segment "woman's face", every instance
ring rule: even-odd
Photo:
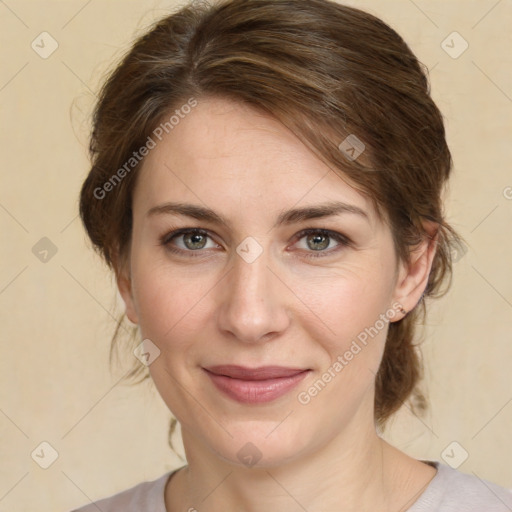
[[[381,360],[389,322],[402,319],[397,301],[407,309],[404,286],[400,286],[403,266],[397,266],[390,230],[378,220],[369,202],[318,159],[297,138],[275,120],[238,103],[217,99],[202,99],[149,153],[139,176],[133,199],[133,229],[129,267],[118,282],[131,320],[139,324],[143,338],[152,342],[145,346],[159,354],[148,367],[163,400],[182,425],[183,436],[226,460],[237,464],[273,466],[309,454],[348,432],[361,432],[373,427],[374,380]]]

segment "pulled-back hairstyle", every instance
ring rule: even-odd
[[[155,130],[180,107],[207,96],[239,100],[274,117],[289,129],[336,173],[371,200],[380,219],[389,223],[398,259],[407,263],[411,250],[427,236],[423,221],[437,222],[436,250],[424,297],[444,296],[452,281],[452,248],[462,242],[457,232],[444,220],[442,194],[451,170],[451,156],[446,143],[442,116],[431,98],[425,71],[401,37],[381,20],[365,12],[326,0],[223,0],[214,4],[194,2],[161,20],[137,40],[103,86],[94,113],[90,150],[92,167],[81,189],[80,214],[89,236],[110,267],[117,271],[129,252],[132,223],[131,204],[137,173],[144,160],[133,162],[131,156],[147,143]],[[426,304],[423,300],[401,320],[390,323],[382,361],[376,379],[374,418],[380,427],[407,400],[422,411],[425,407],[425,398],[417,386],[422,374],[421,356],[414,341],[415,327],[425,318]],[[359,159],[339,148],[350,134],[352,142],[362,142],[365,150]],[[135,367],[128,376],[149,376],[147,369],[134,358]],[[120,319],[111,347],[111,357],[121,323]],[[166,130],[173,128],[167,121]]]

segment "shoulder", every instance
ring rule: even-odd
[[[166,483],[171,474],[176,470],[173,470],[164,474],[156,480],[143,482],[121,492],[94,502],[77,509],[72,510],[71,512],[98,512],[99,509],[103,512],[113,512],[121,510],[124,512],[143,512],[147,511],[156,512],[166,512],[165,508],[164,491]]]
[[[429,511],[444,512],[500,512],[510,512],[512,508],[512,489],[505,488],[483,479],[475,475],[465,474],[438,461],[424,461],[436,466],[438,472],[408,512],[425,512]]]

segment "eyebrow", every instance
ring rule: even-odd
[[[274,228],[313,219],[321,218],[344,214],[354,214],[366,219],[369,223],[369,217],[366,211],[357,206],[337,201],[333,201],[327,203],[299,208],[294,208],[280,213],[274,225]],[[159,214],[163,214],[180,215],[215,224],[220,224],[229,225],[229,222],[216,212],[206,207],[192,204],[171,202],[168,202],[151,208],[146,214],[148,217]]]

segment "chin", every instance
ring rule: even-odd
[[[240,467],[260,469],[278,467],[291,462],[309,450],[314,451],[313,435],[306,432],[301,432],[297,429],[293,429],[291,424],[283,425],[292,418],[287,418],[280,427],[281,420],[272,422],[250,422],[241,423],[237,427],[227,428],[234,437],[223,436],[222,440],[218,439],[209,439],[207,442],[221,459],[229,464]]]

